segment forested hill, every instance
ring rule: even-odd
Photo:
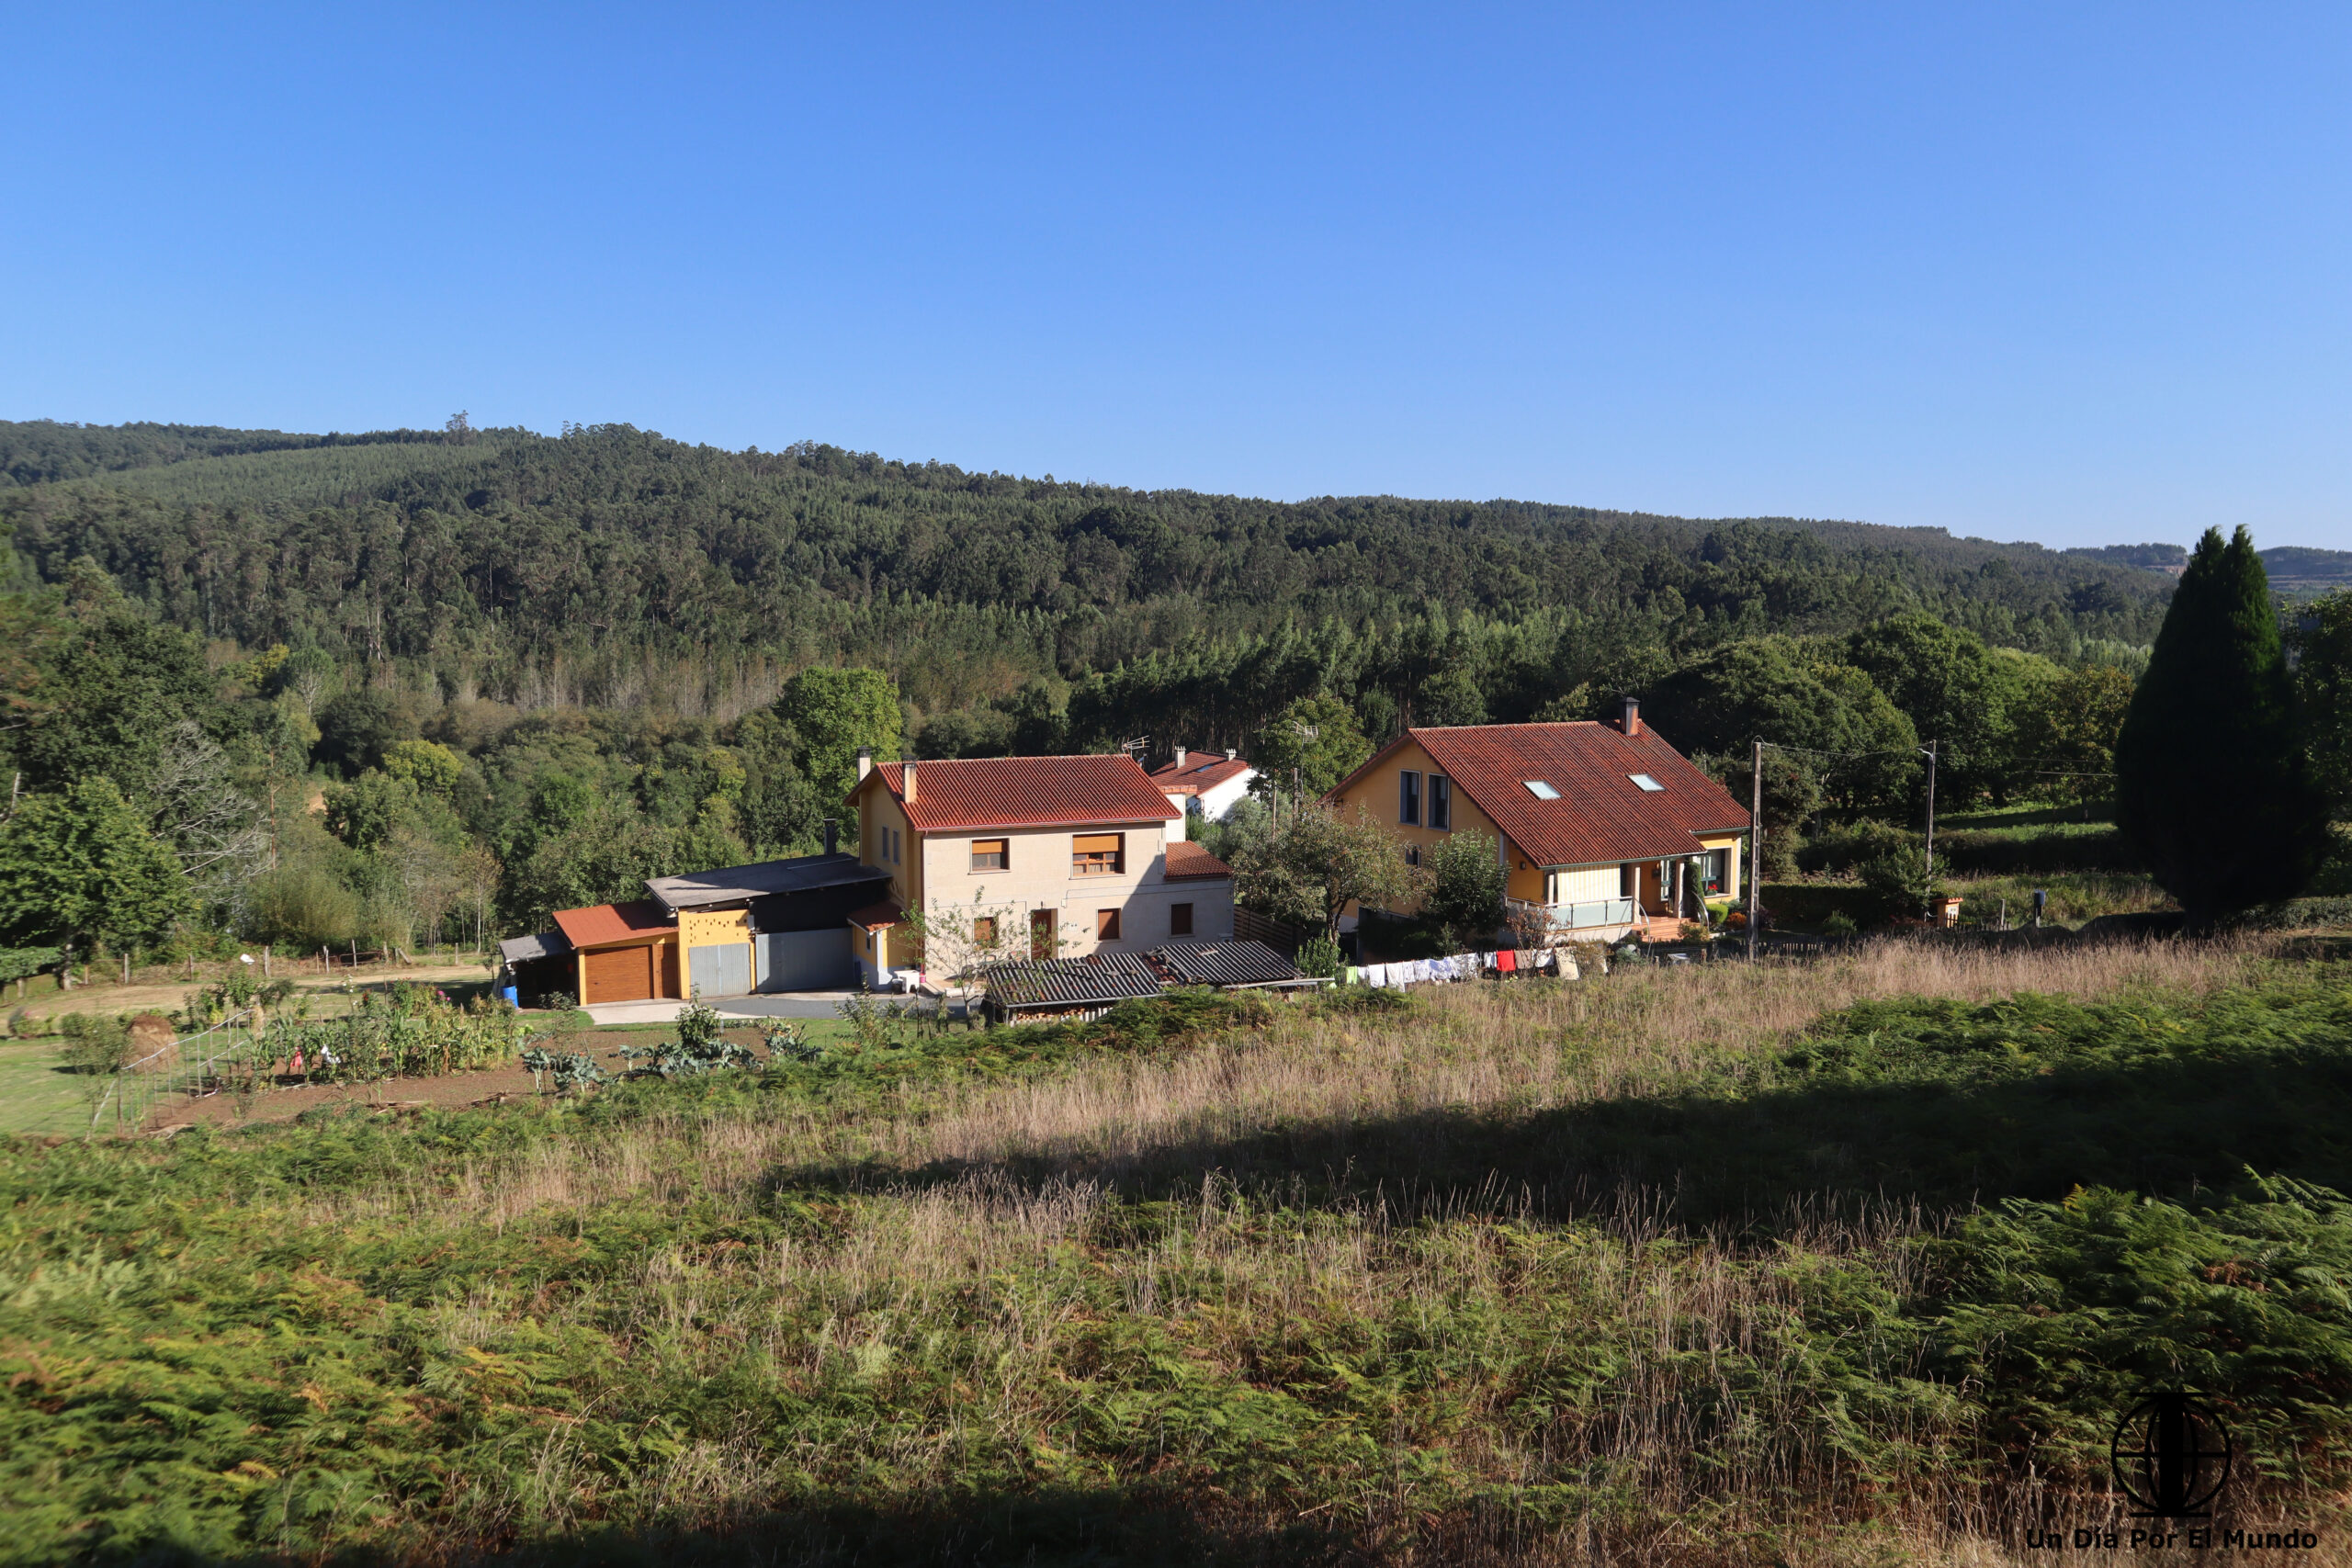
[[[317,646],[351,660],[420,661],[472,688],[514,699],[553,679],[584,700],[616,700],[619,668],[688,659],[719,680],[743,662],[868,658],[894,668],[925,706],[998,695],[1034,673],[1069,679],[1186,642],[1333,625],[1362,630],[1437,612],[1575,630],[1593,654],[1629,638],[1681,646],[1772,630],[1840,631],[1904,608],[1924,608],[1999,642],[2071,660],[2087,644],[2144,645],[2157,623],[2168,581],[2123,563],[1916,530],[1778,519],[1697,521],[1529,503],[1332,498],[1293,503],[1028,479],[802,445],[776,454],[689,446],[622,425],[570,428],[562,437],[463,429],[320,436],[167,425],[90,426],[0,423],[0,506],[18,549],[49,581],[86,554],[172,622],[247,646]]]

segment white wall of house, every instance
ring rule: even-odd
[[[1549,873],[1549,901],[1555,903],[1573,903],[1621,897],[1621,867],[1613,863],[1607,866],[1557,870]]]
[[[1201,793],[1199,796],[1202,816],[1213,820],[1223,820],[1237,804],[1248,795],[1250,783],[1260,775],[1257,770],[1246,767],[1241,773]]]

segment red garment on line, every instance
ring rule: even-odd
[[[1516,953],[1514,950],[1502,950],[1497,953],[1497,967],[1499,972],[1507,974],[1516,972]]]

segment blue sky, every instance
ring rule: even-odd
[[[2262,544],[2352,544],[2352,9],[2342,6],[770,7],[17,6],[1,120],[18,171],[1,265],[0,417],[176,421],[316,430],[436,423],[459,407],[487,424],[618,421],[733,447],[810,439],[985,469],[1284,497],[1371,492],[1574,502],[1683,513],[1839,516],[2062,544],[2189,538],[2208,524],[2250,524]]]

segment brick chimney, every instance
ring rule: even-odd
[[[857,753],[857,776],[861,781],[870,774],[873,770],[874,764],[871,747],[860,747]]]
[[[1185,767],[1189,754],[1188,749],[1182,746],[1179,746],[1174,749],[1173,759],[1173,765],[1176,772],[1181,773]]]
[[[912,805],[917,799],[918,780],[916,760],[909,758],[902,764],[902,775],[901,795],[904,801]]]
[[[1639,700],[1632,696],[1621,697],[1621,713],[1620,727],[1623,732],[1630,737],[1638,737],[1642,732]]]

